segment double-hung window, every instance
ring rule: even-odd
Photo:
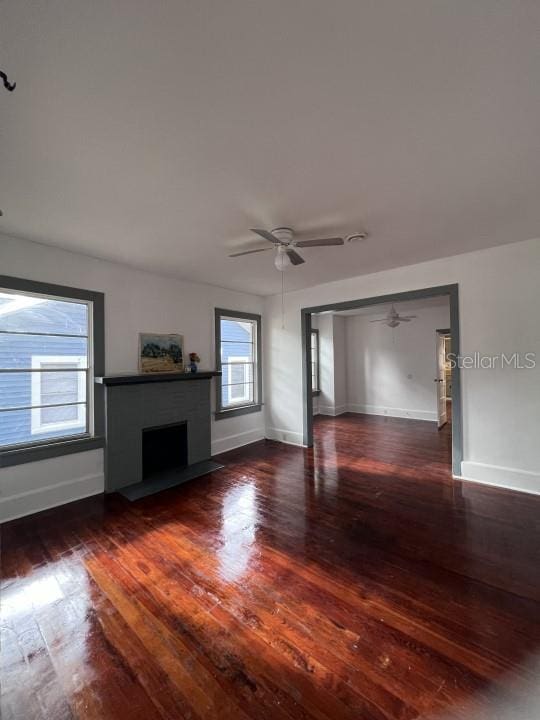
[[[94,352],[95,329],[102,335],[103,296],[99,294],[0,276],[0,453],[4,456],[16,456],[20,462],[34,458],[24,450],[40,449],[43,457],[43,448],[57,446],[48,456],[59,454],[57,447],[74,441],[90,440],[95,434],[94,371],[96,367]],[[102,336],[99,341],[98,371],[102,372]],[[96,312],[101,322],[96,325]]]
[[[220,309],[215,310],[216,351],[216,367],[222,373],[217,382],[216,418],[231,416],[261,410],[261,317],[257,315]]]
[[[320,361],[319,338],[319,331],[316,329],[311,329],[311,369],[312,391],[313,395],[320,395]]]

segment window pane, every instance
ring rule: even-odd
[[[0,334],[0,368],[23,369],[32,369],[40,362],[39,358],[54,358],[54,360],[48,360],[52,367],[62,367],[62,358],[67,355],[69,360],[74,357],[82,358],[80,367],[87,367],[87,338],[57,337],[51,337],[36,335],[24,335]]]
[[[88,321],[88,306],[84,303],[77,303],[34,297],[22,294],[0,291],[0,330],[7,331],[69,334],[82,336],[87,335]]]
[[[249,362],[254,360],[254,345],[250,343],[238,342],[224,342],[221,346],[221,361],[224,363],[231,361],[231,358],[236,358],[241,361]]]
[[[88,369],[90,307],[91,303],[46,298],[0,289],[0,448],[86,434],[89,430],[87,412],[88,373],[81,369]]]
[[[254,342],[255,338],[255,323],[249,321],[221,319],[221,338],[222,342]]]
[[[79,408],[74,405],[68,405],[70,406],[42,408],[40,410],[40,421],[41,425],[45,425],[49,424],[58,423],[72,422],[77,419]]]
[[[218,319],[221,342],[220,347],[215,349],[219,352],[222,374],[220,396],[220,407],[225,408],[240,407],[246,405],[254,404],[257,400],[256,380],[258,376],[259,368],[254,365],[259,362],[258,351],[258,322],[250,319],[228,318],[225,312],[222,317]]]
[[[86,391],[85,373],[76,372],[57,372],[55,373],[39,373],[37,380],[40,384],[39,404],[46,405],[72,403],[85,401]]]
[[[253,382],[254,378],[253,364],[245,363],[238,363],[234,362],[231,364],[226,364],[222,366],[222,384],[228,384],[249,382]]]
[[[67,437],[84,434],[87,430],[86,425],[86,405],[81,405],[56,408],[54,416],[48,415],[42,417],[40,409],[30,409],[10,411],[0,411],[0,445],[5,446],[33,443],[49,439],[61,437]],[[50,407],[46,412],[53,412]]]
[[[86,372],[51,372],[37,373],[17,372],[15,373],[0,373],[0,409],[47,404],[57,404],[86,401]]]
[[[242,383],[244,384],[222,385],[222,407],[228,407],[232,405],[239,405],[253,403],[254,401],[254,387],[253,383]]]

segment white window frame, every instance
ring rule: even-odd
[[[32,372],[31,385],[31,411],[31,434],[42,434],[46,432],[54,432],[73,429],[84,425],[87,433],[87,387],[87,379],[86,375],[87,361],[87,356],[75,356],[63,355],[57,356],[40,355],[32,357],[32,370],[43,370],[43,364],[55,365],[54,372],[62,369],[62,365],[71,365],[65,371],[72,372],[77,372],[78,384],[78,397],[85,397],[84,404],[73,404],[77,409],[77,415],[76,419],[51,423],[43,423],[41,419],[43,409],[41,399],[43,372]],[[78,372],[72,367],[75,362],[83,372]]]
[[[227,397],[227,408],[234,407],[237,405],[245,405],[248,403],[252,402],[249,398],[249,391],[246,385],[254,383],[245,379],[247,370],[246,365],[251,365],[252,361],[247,356],[232,356],[228,358]],[[232,368],[236,362],[237,363],[244,368],[244,380],[240,383],[236,383],[232,386]],[[232,398],[232,387],[236,387],[243,384],[246,391],[242,398]]]

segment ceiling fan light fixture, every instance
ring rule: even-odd
[[[275,266],[278,271],[283,272],[291,265],[291,261],[288,255],[285,251],[284,246],[278,246],[274,261]]]
[[[347,236],[346,239],[347,242],[352,242],[359,241],[367,239],[368,235],[369,234],[365,231],[359,231],[354,233]]]

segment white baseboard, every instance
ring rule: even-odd
[[[524,470],[468,461],[463,461],[461,465],[461,475],[460,479],[514,490],[529,493],[540,494],[540,474]]]
[[[337,416],[342,414],[348,411],[348,405],[330,406],[319,405],[319,410],[318,414],[332,416]]]
[[[0,499],[0,523],[45,510],[104,492],[104,473],[91,474],[72,480],[68,480],[8,496]]]
[[[350,403],[347,407],[348,412],[363,414],[369,414],[393,417],[423,420],[437,422],[437,413],[433,411],[416,410],[372,405],[364,404]]]
[[[267,428],[266,435],[268,439],[274,440],[288,444],[304,447],[303,438],[303,434],[301,433],[275,428]]]
[[[264,439],[265,434],[263,429],[255,429],[246,431],[228,436],[224,438],[213,440],[211,444],[211,450],[212,456],[217,455],[242,446]]]

